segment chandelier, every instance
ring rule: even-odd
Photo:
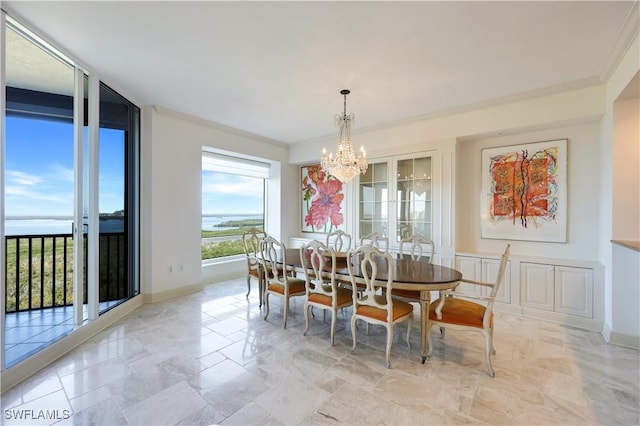
[[[339,128],[339,141],[335,158],[331,152],[327,157],[326,149],[323,148],[321,162],[321,167],[326,173],[335,177],[339,180],[344,183],[349,181],[361,173],[365,172],[368,166],[365,151],[361,145],[359,156],[356,158],[353,148],[351,137],[351,126],[354,120],[354,113],[347,115],[346,110],[346,97],[350,92],[350,90],[345,89],[340,92],[344,97],[344,110],[342,114],[338,114],[335,118],[336,124]]]

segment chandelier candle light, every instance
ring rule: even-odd
[[[339,128],[339,142],[335,158],[331,152],[327,157],[326,149],[323,148],[321,162],[321,167],[326,173],[335,177],[342,182],[346,183],[361,173],[364,174],[367,169],[368,165],[364,149],[361,145],[359,156],[356,158],[353,148],[351,137],[351,126],[354,120],[354,113],[347,115],[346,110],[346,96],[351,92],[345,89],[340,92],[344,97],[344,110],[342,114],[339,114],[335,116],[336,124]]]

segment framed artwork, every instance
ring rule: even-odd
[[[482,149],[482,175],[481,218],[482,238],[556,242],[566,242],[567,202],[567,139],[549,141],[486,149]]]
[[[344,230],[344,220],[345,200],[343,189],[343,183],[334,177],[328,174],[318,165],[301,166],[301,176],[302,206],[301,210],[302,214],[302,232],[327,233],[340,229]]]

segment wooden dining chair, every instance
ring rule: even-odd
[[[333,347],[337,321],[338,310],[345,307],[352,305],[352,297],[351,290],[339,286],[336,277],[336,251],[317,240],[314,240],[300,247],[300,260],[305,272],[306,292],[307,299],[304,307],[305,329],[303,335],[307,334],[310,326],[309,313],[314,307],[323,310],[323,314],[330,310],[332,316],[331,321],[330,340]]]
[[[410,348],[409,338],[413,321],[413,308],[411,304],[392,297],[393,283],[392,274],[388,274],[388,278],[382,282],[378,280],[378,267],[392,271],[393,259],[391,255],[371,246],[363,246],[354,251],[349,251],[347,257],[347,264],[352,286],[353,310],[351,321],[352,337],[353,341],[352,352],[356,349],[356,336],[357,332],[356,321],[359,319],[371,324],[383,325],[387,331],[386,354],[386,366],[390,368],[390,355],[393,339],[395,325],[403,321],[408,321],[407,336],[407,343]],[[354,269],[354,262],[359,262],[359,270],[364,282],[364,287],[357,288]]]
[[[364,245],[372,246],[385,251],[385,252],[389,252],[389,241],[388,237],[384,235],[377,232],[373,232],[369,234],[360,238],[360,246],[366,246]],[[381,244],[383,245],[381,248]]]
[[[465,293],[454,290],[440,291],[440,298],[430,304],[427,320],[427,329],[428,349],[427,358],[430,358],[433,348],[430,330],[433,325],[447,328],[479,331],[485,338],[485,355],[489,376],[494,377],[495,373],[491,363],[491,356],[496,354],[493,344],[494,320],[493,307],[496,296],[504,277],[510,250],[510,245],[508,244],[502,256],[498,274],[494,283],[490,283],[463,278],[460,282],[484,287],[490,289],[489,295],[478,296],[477,294]]]
[[[262,306],[265,281],[264,277],[265,275],[259,258],[260,252],[260,246],[262,242],[267,236],[266,232],[255,227],[245,231],[242,235],[242,242],[244,251],[246,256],[247,266],[247,292],[246,297],[248,298],[251,290],[251,286],[250,282],[252,278],[257,278],[259,295],[259,306]]]
[[[266,309],[264,319],[266,321],[269,314],[269,296],[273,294],[284,298],[284,327],[286,330],[288,316],[289,304],[289,298],[297,296],[304,296],[306,293],[305,284],[305,280],[292,276],[284,265],[288,265],[286,254],[286,248],[284,244],[271,236],[267,236],[262,242],[260,258],[263,263],[265,274],[266,287],[264,296]],[[277,257],[280,252],[281,258]]]
[[[337,230],[327,234],[326,239],[326,246],[333,248],[337,252],[345,252],[351,249],[352,240],[352,236],[341,230]]]
[[[398,258],[416,261],[423,261],[429,264],[433,263],[434,251],[434,245],[433,241],[428,239],[423,236],[418,234],[411,235],[413,236],[402,239],[399,246],[399,251]],[[394,289],[392,295],[404,301],[418,303],[421,310],[420,315],[423,316],[422,308],[422,304],[420,304],[420,292],[416,291],[400,289]],[[425,250],[425,246],[430,249]]]

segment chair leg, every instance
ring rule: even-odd
[[[286,329],[288,316],[289,302],[289,298],[286,294],[285,296],[284,315],[284,329]]]
[[[410,337],[412,327],[413,323],[413,316],[411,316],[410,318],[409,316],[407,331],[407,336],[406,338],[408,347],[411,348]]]
[[[489,332],[490,332],[491,350],[492,355],[495,355],[496,353],[495,346],[494,348],[493,341],[493,328],[491,328]]]
[[[387,368],[390,368],[390,355],[392,343],[393,335],[393,324],[391,324],[387,326],[387,333],[386,354],[386,364]]]
[[[312,309],[312,306],[307,303],[306,303],[304,308],[305,328],[304,333],[303,331],[303,336],[306,336],[307,333],[310,325],[309,318],[309,310]]]
[[[426,331],[427,335],[427,344],[428,348],[427,355],[427,360],[429,360],[431,356],[433,347],[433,344],[431,334],[431,325],[427,319]]]
[[[488,367],[488,373],[490,377],[495,377],[495,373],[492,367],[491,361],[491,357],[492,343],[491,335],[485,330],[483,334],[485,338],[485,354],[486,360]]]
[[[356,334],[357,330],[356,321],[356,317],[354,314],[351,319],[352,338],[353,342],[351,352],[353,352],[355,351],[356,343]]]
[[[270,295],[269,291],[266,291],[264,296],[265,300],[265,311],[264,320],[267,320],[267,318],[269,314],[269,295]]]
[[[251,275],[249,273],[247,276],[247,291],[246,296],[248,299],[250,292],[251,288],[250,283],[251,279]]]
[[[331,340],[331,346],[334,346],[334,338],[336,329],[337,321],[337,311],[332,311],[331,328],[330,338]],[[326,309],[322,311],[326,312]]]

